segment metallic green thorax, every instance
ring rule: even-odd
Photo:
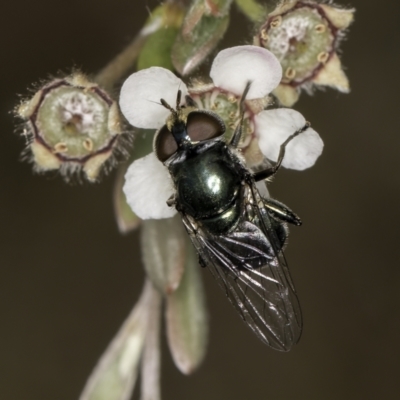
[[[170,161],[168,167],[176,188],[177,203],[182,212],[192,217],[214,234],[221,234],[233,228],[240,215],[241,207],[241,183],[244,177],[242,168],[237,168],[240,163],[228,148],[227,144],[220,140],[212,140],[191,145],[187,148],[179,150]]]

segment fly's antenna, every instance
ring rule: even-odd
[[[240,100],[240,106],[241,116],[243,119],[244,109],[244,103],[246,99],[248,93],[250,89],[252,82],[250,81],[249,80],[246,84],[246,85]]]
[[[176,105],[176,109],[172,108],[164,99],[160,99],[161,104],[171,112],[176,118],[181,107],[180,105],[182,96],[182,91],[180,90],[178,90],[177,94]]]
[[[244,118],[245,111],[244,104],[247,95],[251,86],[252,82],[248,81],[246,84],[245,88],[241,97],[239,105],[240,114],[240,118],[238,126],[237,126],[229,144],[234,147],[237,148],[239,144],[242,135],[242,131]]]
[[[177,115],[177,111],[170,106],[164,99],[160,99],[161,104],[167,109],[174,115]]]
[[[176,106],[176,110],[179,110],[180,108],[181,99],[182,95],[182,91],[179,89],[177,93]]]

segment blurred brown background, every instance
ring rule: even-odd
[[[352,93],[346,96],[330,90],[308,97],[303,95],[296,107],[309,119],[325,141],[325,152],[315,167],[305,172],[281,171],[270,189],[275,197],[286,203],[302,217],[304,226],[293,230],[287,255],[303,308],[305,324],[302,340],[288,355],[275,352],[262,345],[240,320],[208,273],[204,271],[211,321],[211,335],[207,358],[199,370],[190,377],[184,377],[174,367],[164,342],[162,382],[164,400],[189,399],[231,399],[384,399],[397,397],[399,392],[400,286],[399,244],[400,190],[399,158],[400,144],[399,104],[400,36],[400,3],[390,0],[373,1],[353,0],[348,4],[357,8],[356,19],[348,41],[343,42],[343,61],[351,81]],[[32,175],[30,165],[17,161],[25,140],[13,134],[13,119],[9,112],[17,101],[17,93],[26,94],[28,85],[62,69],[66,71],[74,65],[94,73],[127,43],[157,0],[112,0],[25,1],[3,3],[0,40],[2,52],[0,116],[1,120],[0,195],[1,246],[0,255],[0,399],[5,400],[76,400],[89,373],[137,299],[143,280],[137,232],[124,237],[120,236],[113,218],[111,192],[113,177],[108,177],[101,185],[69,186],[56,177]],[[224,46],[242,43],[250,27],[236,11],[234,25],[224,41]]]

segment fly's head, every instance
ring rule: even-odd
[[[161,104],[171,112],[171,113],[167,119],[165,125],[167,129],[172,135],[179,149],[180,148],[189,148],[191,145],[191,141],[186,129],[187,120],[188,114],[192,111],[196,109],[195,104],[190,104],[189,108],[185,105],[181,105],[181,98],[182,94],[180,90],[178,90],[177,95],[176,105],[175,109],[172,107],[163,99],[160,100]]]
[[[188,96],[186,96],[186,105],[181,105],[181,91],[179,90],[177,95],[176,108],[171,107],[163,98],[160,103],[171,112],[164,126],[156,133],[153,145],[154,151],[158,159],[164,163],[175,154],[180,151],[183,152],[188,152],[200,143],[206,141],[219,138],[225,133],[225,125],[222,119],[216,114],[210,111],[198,109],[194,101]]]

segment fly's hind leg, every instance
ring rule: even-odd
[[[269,198],[262,197],[262,201],[265,207],[265,211],[269,216],[270,225],[275,234],[277,239],[276,248],[278,251],[282,250],[287,243],[288,236],[289,234],[288,223],[300,226],[302,223],[299,217],[284,204],[276,200]]]
[[[274,230],[279,246],[276,246],[277,244],[274,245],[278,248],[275,249],[279,251],[282,250],[287,243],[287,241],[289,234],[289,230],[286,223],[282,222],[279,220],[272,218],[271,219],[271,228]]]
[[[280,202],[274,199],[270,198],[263,198],[263,202],[267,210],[271,217],[280,221],[289,223],[298,226],[300,226],[302,223],[301,219],[291,210],[287,206]]]

